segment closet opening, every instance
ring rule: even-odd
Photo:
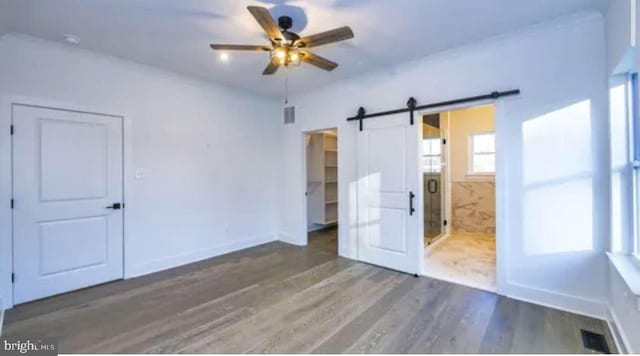
[[[307,237],[308,245],[311,249],[338,255],[338,208],[339,204],[338,181],[338,129],[327,129],[305,133],[306,179],[306,203]]]
[[[494,106],[490,104],[470,107],[422,115],[422,166],[423,188],[423,217],[425,258],[424,271],[427,276],[490,291],[496,291],[496,221],[495,166],[496,158]]]

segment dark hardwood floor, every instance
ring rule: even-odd
[[[276,242],[136,279],[115,282],[18,306],[6,314],[5,336],[30,336],[58,339],[60,353],[233,353],[246,352],[299,353],[585,353],[580,337],[580,328],[605,334],[611,349],[616,350],[605,322],[503,297],[490,293],[427,278],[418,278],[337,257],[336,229],[311,233],[309,247],[303,248]]]

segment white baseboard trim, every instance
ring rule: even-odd
[[[544,306],[577,314],[583,315],[604,320],[608,320],[608,306],[606,302],[588,299],[582,297],[549,291],[511,282],[506,282],[505,295],[511,298]]]
[[[280,231],[277,235],[279,241],[290,244],[298,246],[306,246],[306,243],[297,239],[296,239],[291,235],[287,233]]]
[[[125,279],[127,279],[165,270],[225,254],[275,241],[275,234],[267,234],[265,235],[260,235],[241,240],[231,242],[208,248],[201,249],[169,257],[156,259],[135,264],[129,268],[125,268]]]
[[[608,308],[608,316],[607,321],[618,350],[621,354],[632,353],[636,353],[627,345],[631,345],[628,340],[629,340],[625,332],[620,326],[619,320],[610,305]]]

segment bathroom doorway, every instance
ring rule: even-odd
[[[431,277],[490,291],[496,291],[496,227],[495,162],[496,154],[494,105],[482,105],[434,113],[422,116],[422,149],[425,261],[425,274]]]

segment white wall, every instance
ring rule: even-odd
[[[124,113],[131,122],[130,136],[132,144],[132,167],[146,170],[146,180],[133,180],[132,174],[125,176],[127,233],[125,251],[127,258],[125,272],[128,276],[140,275],[275,239],[276,215],[271,202],[275,200],[277,150],[281,111],[276,103],[223,87],[219,87],[144,66],[80,50],[63,45],[20,36],[6,35],[0,42],[0,95],[19,96],[66,103],[102,112]],[[10,230],[8,205],[0,203],[0,286],[3,296],[10,296]],[[9,116],[2,107],[0,135],[0,201],[8,201],[9,157]]]
[[[11,25],[11,21],[9,7],[9,0],[0,0],[0,37],[8,32],[9,32]]]
[[[303,244],[305,227],[302,221],[304,186],[302,132],[325,127],[339,127],[339,166],[340,216],[339,251],[342,256],[355,257],[357,252],[355,222],[356,140],[357,124],[344,121],[361,106],[372,112],[403,107],[410,96],[415,96],[422,104],[488,93],[494,90],[522,89],[520,97],[501,100],[496,107],[496,123],[500,169],[506,174],[498,182],[498,215],[502,225],[498,229],[499,289],[501,293],[558,307],[601,316],[606,315],[607,275],[604,252],[606,247],[608,186],[606,151],[606,92],[604,22],[601,14],[588,12],[506,36],[489,40],[408,63],[402,63],[382,71],[340,82],[293,100],[297,108],[297,124],[283,127],[281,204],[280,229],[281,240]]]
[[[609,6],[606,16],[606,25],[607,73],[613,73],[620,70],[616,67],[625,65],[623,60],[631,51],[631,47],[635,45],[635,29],[633,23],[634,16],[632,10],[634,7],[633,2],[638,0],[609,0]]]

